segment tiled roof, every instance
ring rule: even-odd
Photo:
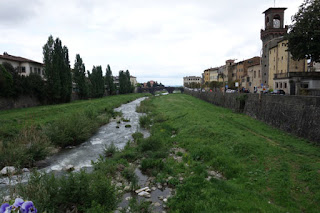
[[[41,64],[43,63],[37,62],[32,60],[17,56],[10,55],[5,52],[3,55],[0,55],[0,59],[10,60],[13,61],[20,62],[24,62],[35,63],[43,65]]]

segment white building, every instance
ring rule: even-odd
[[[194,83],[201,84],[202,78],[199,76],[186,76],[188,77],[183,77],[183,84],[184,86],[189,85],[192,83]]]
[[[20,75],[27,76],[31,74],[29,73],[36,73],[40,75],[42,77],[44,77],[44,72],[43,70],[44,66],[42,63],[38,62],[28,59],[17,56],[9,55],[8,53],[4,52],[3,55],[0,55],[0,64],[4,63],[2,62],[7,62],[11,64]]]

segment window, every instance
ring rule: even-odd
[[[280,84],[280,88],[282,88],[282,81]]]
[[[281,60],[283,60],[283,56],[282,55]]]
[[[287,83],[284,83],[284,88],[287,88]]]
[[[260,69],[258,72],[258,76],[260,79]]]
[[[276,83],[276,88],[278,88],[278,83]]]
[[[254,71],[254,78],[256,78],[256,71]]]
[[[38,73],[40,76],[41,73],[40,68],[38,68]]]
[[[30,73],[34,72],[33,71],[31,66],[30,69]]]
[[[247,82],[251,81],[250,80],[250,77],[247,77]]]
[[[25,73],[26,72],[26,68],[25,67],[21,67],[21,73]]]

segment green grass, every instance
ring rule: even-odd
[[[0,111],[0,141],[9,138],[16,136],[22,128],[27,126],[34,125],[46,125],[60,119],[75,113],[81,113],[86,110],[89,113],[95,112],[99,113],[104,112],[108,112],[124,103],[130,102],[139,97],[145,96],[145,94],[129,94],[127,95],[122,95],[110,96],[98,99],[76,101],[71,103],[55,105],[50,105],[28,108]]]
[[[151,99],[151,104],[155,107],[150,111],[154,121],[151,131],[152,135],[149,142],[154,146],[142,145],[142,151],[148,154],[148,148],[152,154],[142,162],[142,168],[153,174],[158,174],[159,180],[170,175],[184,177],[184,184],[177,184],[177,194],[169,202],[169,207],[172,212],[320,212],[320,148],[307,141],[288,134],[245,115],[233,113],[231,110],[215,106],[187,95],[175,94]],[[166,164],[162,164],[159,157],[155,156],[158,150],[164,150],[174,146],[181,147],[188,151],[183,156],[184,163],[176,162],[167,157]],[[206,179],[209,170],[220,171],[227,180]],[[176,133],[176,137],[172,138],[170,134],[173,129]]]
[[[133,134],[134,142],[129,142],[121,152],[117,152],[105,159],[101,158],[95,165],[94,173],[87,176],[83,174],[67,177],[71,179],[51,180],[47,178],[38,180],[36,176],[31,186],[24,186],[18,193],[31,200],[35,200],[35,205],[45,208],[45,202],[49,202],[50,209],[57,211],[64,211],[70,207],[70,197],[75,201],[71,204],[86,212],[102,212],[116,208],[114,197],[122,197],[114,193],[112,185],[107,184],[110,178],[115,179],[119,171],[127,181],[136,182],[132,166],[139,161],[143,172],[155,177],[155,183],[167,183],[168,176],[172,177],[168,182],[169,186],[175,188],[176,194],[167,201],[168,212],[320,212],[320,148],[302,139],[292,136],[245,115],[233,113],[231,110],[215,106],[190,96],[179,94],[170,95],[151,98],[145,102],[148,106],[148,116],[152,120],[151,137],[144,139],[140,133]],[[134,212],[149,211],[149,206],[145,204],[137,205],[134,201],[131,205]],[[182,157],[182,163],[169,156],[172,147],[183,148],[176,155]],[[207,180],[210,171],[219,171],[226,179],[219,180],[214,178]],[[96,187],[85,190],[80,190],[82,185],[94,181]],[[112,192],[110,197],[105,197],[106,193],[101,194],[100,185]],[[36,193],[35,189],[40,189],[41,193]],[[84,195],[87,200],[82,200]]]
[[[124,95],[112,96],[104,98],[85,101],[79,101],[67,104],[44,106],[24,109],[4,111],[0,111],[0,167],[11,165],[21,168],[25,166],[32,167],[36,161],[44,159],[50,152],[52,146],[61,148],[78,145],[88,139],[102,125],[109,122],[109,118],[117,116],[113,109],[123,104],[131,101],[139,97],[143,96],[143,94]]]

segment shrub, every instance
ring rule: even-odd
[[[88,115],[85,113],[77,113],[70,115],[56,121],[49,125],[46,129],[46,133],[49,137],[54,145],[62,147],[78,145],[88,139],[94,132],[97,129],[98,125],[97,121],[90,119],[91,115],[94,119],[94,116],[90,114]]]
[[[78,209],[81,213],[88,209],[96,208],[105,210],[105,212],[109,212],[115,208],[117,203],[115,188],[111,183],[111,180],[103,174],[96,172],[89,174],[82,171],[79,173],[71,173],[62,178],[58,178],[51,174],[41,174],[36,172],[32,174],[28,184],[24,184],[19,185],[18,190],[19,194],[28,199],[33,200],[39,212],[65,212],[70,209]],[[97,206],[93,206],[94,203]]]
[[[150,117],[148,116],[141,116],[139,119],[140,126],[143,128],[148,129],[150,127],[151,121]]]
[[[13,165],[17,167],[25,166],[29,166],[29,167],[33,166],[35,162],[43,159],[50,153],[51,145],[49,138],[40,130],[33,126],[31,126],[21,130],[20,132],[13,140],[3,144],[0,150],[0,161],[2,166],[9,165]]]
[[[109,145],[105,145],[104,153],[106,157],[111,157],[117,152],[117,148],[114,144],[113,142]]]

